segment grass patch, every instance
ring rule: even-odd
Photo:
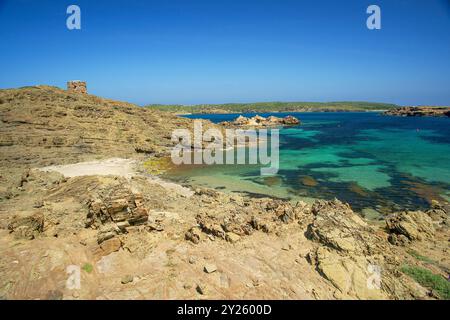
[[[425,256],[419,254],[417,251],[413,250],[409,250],[408,253],[409,254],[418,260],[427,263],[432,264],[436,263],[433,260]]]
[[[146,172],[153,175],[159,175],[165,172],[171,168],[172,166],[170,159],[166,158],[151,158],[143,163],[143,166]]]
[[[85,263],[82,267],[82,269],[88,273],[91,273],[93,270],[93,266],[89,263]]]
[[[401,271],[415,280],[416,282],[425,287],[431,289],[437,293],[439,297],[446,300],[450,299],[450,282],[440,275],[437,275],[431,272],[430,270],[414,266],[404,265],[401,269]]]

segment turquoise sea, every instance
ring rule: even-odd
[[[189,184],[206,186],[230,192],[239,192],[257,196],[269,196],[287,199],[300,199],[311,200],[315,198],[331,199],[336,198],[350,203],[353,208],[369,216],[374,216],[400,209],[414,209],[427,208],[432,200],[450,201],[450,118],[412,117],[398,117],[386,116],[373,112],[355,112],[327,113],[292,113],[260,114],[264,116],[274,115],[278,116],[293,115],[301,119],[302,125],[280,129],[280,168],[278,174],[272,177],[261,177],[258,165],[223,165],[181,166],[167,173],[169,178]],[[210,114],[206,115],[190,115],[185,117],[208,119],[214,122],[218,122],[235,119],[238,114]],[[255,114],[243,114],[250,117]]]

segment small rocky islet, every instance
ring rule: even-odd
[[[170,132],[175,128],[191,125],[191,120],[89,95],[84,92],[65,91],[54,87],[41,86],[0,91],[1,138],[0,241],[0,298],[8,299],[281,299],[449,299],[448,278],[450,267],[448,249],[450,208],[447,203],[434,201],[426,211],[397,211],[378,221],[364,220],[347,204],[338,200],[318,200],[311,204],[270,198],[256,198],[204,188],[189,188],[165,181],[148,173],[150,168],[171,151]],[[67,287],[68,267],[80,269],[81,287]],[[114,164],[128,163],[129,168],[121,167],[117,174],[105,174],[101,166],[110,168]],[[83,163],[89,174],[77,173],[75,163]],[[53,169],[57,164],[76,174],[64,174]],[[301,182],[312,189],[316,182],[305,176]],[[290,123],[259,119],[258,127],[268,121],[286,126]],[[112,157],[125,158],[130,162],[104,160]],[[220,127],[207,121],[202,121],[206,127]],[[241,122],[254,125],[256,120]]]
[[[258,115],[251,117],[247,117],[240,115],[235,120],[231,121],[225,121],[218,124],[227,127],[266,127],[287,126],[300,125],[300,120],[297,118],[291,115],[286,116],[282,118],[280,117],[270,116],[266,118]]]

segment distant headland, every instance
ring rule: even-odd
[[[401,107],[395,104],[374,102],[338,101],[340,102],[267,102],[245,103],[210,104],[186,105],[172,105],[154,104],[146,105],[145,107],[163,111],[170,111],[176,113],[261,113],[284,112],[340,112],[363,111],[384,111]]]

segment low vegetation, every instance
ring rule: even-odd
[[[268,112],[288,112],[321,111],[363,111],[386,110],[398,107],[397,105],[384,103],[360,102],[328,102],[324,103],[318,102],[272,102],[250,103],[209,104],[193,105],[166,105],[156,104],[145,106],[148,108],[165,111],[169,111],[179,113],[252,113],[257,112],[261,113]]]
[[[408,253],[415,258],[420,261],[431,264],[434,264],[434,261],[431,259],[418,253],[417,251],[413,250],[409,250]]]
[[[440,298],[445,299],[450,299],[450,282],[440,275],[436,275],[429,270],[424,268],[413,266],[406,265],[402,267],[401,271],[406,274],[412,278],[421,285],[434,291],[438,294]]]
[[[88,273],[91,273],[93,270],[93,265],[89,263],[85,263],[82,268],[82,269]]]

